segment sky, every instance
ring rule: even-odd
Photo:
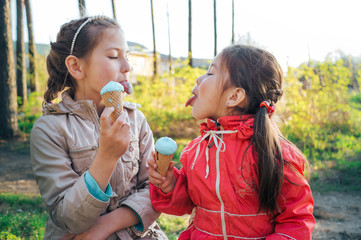
[[[326,56],[339,50],[356,57],[361,56],[361,31],[360,27],[361,20],[359,12],[361,5],[360,0],[234,0],[235,8],[235,40],[245,44],[249,38],[258,46],[264,48],[274,54],[284,69],[288,66],[296,67],[300,64],[309,60],[323,61]],[[169,22],[171,49],[172,56],[176,57],[187,56],[188,48],[188,0],[153,0],[154,9],[156,40],[156,50],[161,53],[169,54],[167,7],[169,14]],[[63,23],[79,17],[78,0],[31,0],[35,42],[48,44],[56,39],[56,35]],[[127,40],[142,44],[153,52],[153,42],[150,4],[150,0],[115,0],[117,17],[125,33]],[[214,52],[213,0],[192,0],[192,50],[194,58],[202,58],[213,59]],[[218,51],[231,44],[232,30],[232,0],[217,0],[217,47]],[[112,17],[111,0],[86,0],[86,6],[89,15],[104,15]],[[16,39],[16,7],[15,0],[11,0],[13,33],[13,39]],[[25,32],[25,39],[27,42],[27,32]]]

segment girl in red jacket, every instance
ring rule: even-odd
[[[192,113],[196,119],[207,119],[200,127],[201,135],[189,143],[183,151],[180,160],[183,166],[179,171],[171,164],[165,177],[156,172],[157,165],[153,159],[148,161],[150,168],[149,172],[151,200],[154,207],[157,211],[175,215],[192,214],[190,226],[180,235],[179,239],[292,239],[310,239],[315,222],[312,214],[314,203],[309,185],[303,174],[306,160],[297,148],[283,137],[271,119],[276,104],[282,96],[282,85],[283,77],[281,67],[273,55],[266,51],[251,46],[235,45],[226,48],[214,58],[207,73],[197,78],[192,97],[187,101],[186,106],[193,106]]]

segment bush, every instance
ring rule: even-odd
[[[323,161],[337,161],[338,165],[342,166],[351,161],[359,161],[361,154],[361,113],[349,102],[357,102],[358,94],[352,98],[348,87],[351,80],[351,73],[348,68],[344,67],[342,60],[337,61],[334,63],[328,60],[322,63],[311,63],[301,65],[298,69],[289,68],[285,81],[285,92],[280,111],[280,116],[283,121],[281,126],[283,134],[298,146],[312,163],[321,166]]]
[[[192,117],[191,108],[185,108],[184,105],[188,98],[192,96],[192,90],[195,85],[196,79],[198,77],[206,72],[206,70],[198,68],[192,68],[187,65],[176,69],[174,74],[171,75],[167,73],[155,78],[138,77],[138,83],[134,85],[134,94],[128,96],[126,100],[142,104],[141,110],[145,115],[150,126],[156,138],[164,136],[183,138],[195,138],[198,134],[198,122]]]
[[[280,126],[282,133],[299,147],[311,162],[318,166],[323,166],[322,161],[336,161],[341,167],[350,163],[360,161],[361,123],[361,95],[356,89],[350,90],[352,79],[352,70],[346,66],[342,60],[335,61],[327,60],[323,62],[309,62],[296,68],[289,68],[284,81],[284,98],[278,105],[278,115],[281,119]],[[168,136],[183,142],[175,156],[179,167],[178,159],[183,146],[191,139],[199,135],[199,122],[192,117],[191,108],[185,108],[184,104],[189,97],[198,77],[207,71],[199,68],[192,68],[183,63],[183,67],[176,68],[173,75],[166,73],[155,78],[139,77],[134,85],[134,94],[127,96],[126,100],[142,104],[141,110],[146,117],[156,139],[163,136]],[[32,93],[29,97],[29,102],[19,109],[19,125],[22,132],[29,133],[37,117],[41,116],[42,93]],[[46,74],[39,74],[43,87],[46,80]],[[361,71],[359,68],[357,81],[360,82]]]

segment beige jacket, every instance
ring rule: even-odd
[[[92,101],[74,101],[66,92],[62,94],[63,100],[58,104],[45,104],[44,113],[35,123],[31,134],[31,155],[33,170],[42,198],[46,204],[50,217],[47,223],[44,239],[59,239],[68,233],[79,233],[83,232],[92,226],[98,216],[113,210],[120,206],[125,205],[133,209],[141,218],[145,231],[139,232],[134,227],[119,231],[107,239],[161,239],[167,238],[154,222],[160,214],[153,209],[149,195],[148,167],[145,162],[151,158],[154,147],[153,135],[143,114],[138,110],[139,105],[132,103],[124,102],[124,107],[132,136],[129,147],[125,154],[120,158],[111,178],[110,184],[113,190],[113,195],[107,203],[96,199],[88,192],[83,175],[89,168],[97,152],[99,139],[100,120]]]

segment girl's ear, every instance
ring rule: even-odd
[[[243,101],[244,101],[246,96],[245,94],[245,90],[242,88],[235,88],[230,91],[229,96],[226,102],[227,108],[234,107],[241,105]]]
[[[82,64],[82,60],[81,62],[80,59],[73,55],[70,55],[66,58],[65,63],[66,65],[68,70],[72,77],[78,80],[80,80],[84,78],[85,77],[85,73],[84,68]]]

